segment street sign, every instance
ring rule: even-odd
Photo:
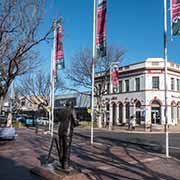
[[[87,111],[90,115],[91,112],[91,108],[88,108]]]

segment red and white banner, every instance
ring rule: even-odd
[[[62,35],[62,26],[61,22],[58,22],[56,30],[55,49],[55,64],[57,69],[63,69],[64,67],[64,52],[63,48]]]
[[[177,36],[175,35],[180,35],[180,0],[171,0],[171,20],[172,24],[171,22],[172,26],[172,35]]]
[[[98,0],[97,16],[96,25],[96,56],[97,58],[106,56],[106,17],[107,5],[107,1],[105,0]]]
[[[118,92],[119,86],[119,69],[117,65],[113,67],[111,71],[111,83],[112,81],[113,92]]]

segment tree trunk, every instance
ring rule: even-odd
[[[9,112],[7,120],[7,124],[6,127],[11,128],[12,128],[12,117],[13,119],[12,114],[13,113]]]
[[[0,96],[0,115],[2,112],[2,110],[4,102],[4,96]]]

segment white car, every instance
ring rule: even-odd
[[[36,119],[37,124],[40,125],[48,125],[49,123],[49,119],[46,117],[40,117]]]

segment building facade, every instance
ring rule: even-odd
[[[66,103],[70,101],[72,102],[76,112],[77,116],[78,119],[82,121],[90,121],[91,117],[87,110],[90,108],[90,94],[88,93],[84,94],[78,93],[75,93],[71,94],[67,94],[59,95],[55,97],[55,118],[59,118],[57,117],[56,116],[56,112],[60,111],[65,105]]]
[[[101,103],[102,109],[100,114],[98,117],[100,124],[106,124],[107,122],[112,125],[119,125],[128,123],[130,116],[134,117],[136,121],[136,124],[157,124],[161,125],[165,124],[165,118],[164,114],[165,106],[165,99],[164,76],[164,60],[161,58],[149,58],[144,61],[119,68],[118,73],[118,91],[113,91],[113,88],[110,83],[111,79],[109,76],[109,81],[105,81],[105,86],[106,92],[102,94]],[[167,106],[168,120],[168,124],[175,125],[180,123],[180,65],[168,62],[167,90],[168,100]],[[98,73],[95,78],[95,82],[97,87],[102,87],[102,83],[103,73]]]

